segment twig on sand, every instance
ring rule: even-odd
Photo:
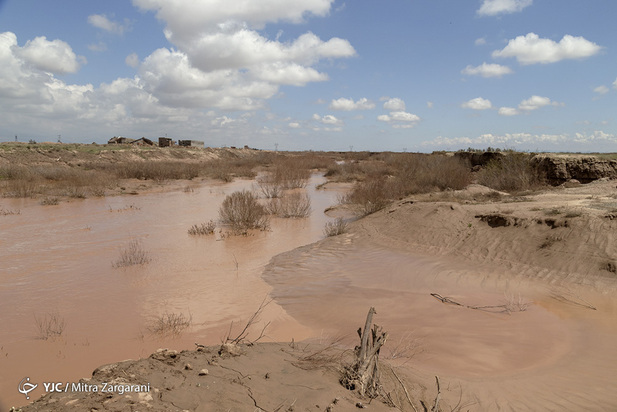
[[[441,395],[440,386],[440,384],[438,376],[435,376],[436,380],[437,390],[437,394],[435,399],[433,409],[432,407],[431,412],[438,412],[439,410],[439,403]]]
[[[231,339],[231,333],[233,325],[233,322],[231,323],[230,328],[225,339],[225,343],[238,344],[244,341],[247,337],[249,328],[259,320],[259,317],[267,305],[273,301],[271,300],[267,300],[266,296],[258,308],[249,319],[239,334],[235,337]],[[260,339],[264,336],[264,332],[266,328],[269,324],[269,321],[262,330],[260,336],[250,344],[256,343],[255,342]]]
[[[402,387],[405,393],[407,399],[410,404],[414,410],[416,412],[418,412],[415,406],[412,401],[411,402],[410,396],[406,387],[400,378],[392,367],[390,367],[390,369]]]
[[[597,308],[588,302],[583,299],[579,296],[574,296],[570,292],[565,292],[559,293],[561,292],[551,291],[550,297],[560,302],[574,305],[593,310],[597,310]],[[565,295],[571,295],[569,297]]]
[[[525,302],[520,299],[517,301],[508,302],[504,304],[500,305],[475,306],[462,304],[462,303],[455,301],[449,297],[445,297],[437,293],[431,293],[431,297],[432,296],[443,303],[448,304],[459,306],[470,309],[479,310],[496,313],[502,313],[521,312],[526,310],[529,304],[528,302]]]

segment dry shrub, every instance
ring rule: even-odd
[[[324,229],[324,233],[326,237],[336,236],[345,233],[347,229],[347,223],[344,219],[339,217],[335,221],[326,222]]]
[[[531,303],[525,299],[519,294],[515,296],[514,294],[509,295],[507,293],[505,296],[505,301],[504,306],[507,313],[517,312],[521,312],[526,311],[529,307]]]
[[[60,196],[66,196],[78,198],[83,198],[90,194],[97,196],[104,195],[105,189],[114,183],[114,179],[110,179],[107,173],[101,171],[87,170],[60,165],[34,165],[28,166],[14,165],[0,169],[0,179],[7,180],[3,187],[3,195],[10,197],[32,197],[41,193]]]
[[[387,161],[392,167],[395,172],[397,188],[396,193],[399,197],[417,193],[425,193],[437,190],[459,190],[464,188],[471,183],[472,178],[469,164],[459,158],[451,156],[436,155],[406,154],[407,155],[393,157]]]
[[[478,182],[481,184],[496,190],[511,192],[517,192],[537,189],[545,184],[542,174],[536,165],[532,163],[532,155],[527,153],[509,152],[503,158],[490,161],[485,168],[478,173]]]
[[[11,209],[5,209],[1,207],[0,208],[0,216],[15,215],[20,215],[21,213],[22,212],[18,209],[15,210]]]
[[[120,258],[111,264],[115,268],[125,267],[137,265],[143,265],[149,263],[151,259],[148,252],[144,248],[141,241],[135,239],[131,240],[126,248],[120,250]]]
[[[245,232],[250,229],[260,229],[264,230],[268,228],[269,222],[266,209],[259,203],[257,197],[251,192],[245,190],[232,193],[225,198],[219,210],[219,216],[222,223],[231,226],[233,232],[240,233]]]
[[[40,201],[40,204],[43,205],[58,205],[59,203],[59,199],[56,197],[46,197]]]
[[[267,207],[268,213],[284,218],[306,218],[310,216],[311,210],[311,202],[310,197],[306,194],[297,192],[295,193],[288,194],[280,198],[271,199]]]
[[[188,230],[188,234],[193,235],[209,235],[213,234],[215,229],[216,229],[216,223],[212,220],[208,221],[210,222],[199,224],[201,225],[194,225],[190,228]]]
[[[151,333],[161,336],[178,336],[186,329],[192,325],[192,313],[187,316],[182,313],[173,313],[165,312],[156,318],[155,320],[148,328]]]
[[[364,181],[356,183],[352,191],[342,198],[342,203],[354,204],[359,206],[360,212],[363,215],[371,214],[384,208],[393,198],[391,189],[391,185],[387,179],[378,177],[376,178],[369,178]]]
[[[38,338],[44,340],[61,336],[63,334],[65,327],[65,321],[56,310],[41,317],[35,316],[35,324]]]
[[[278,161],[275,165],[272,174],[272,181],[277,183],[284,189],[291,189],[304,188],[307,184],[310,177],[310,170],[304,167],[301,163],[297,163],[294,158],[286,158]]]
[[[274,175],[270,173],[257,178],[257,185],[260,191],[264,197],[270,199],[277,198],[281,197],[283,192],[283,188],[281,184],[275,180]]]
[[[125,179],[131,178],[145,180],[153,180],[158,181],[178,179],[192,179],[199,176],[200,168],[199,164],[190,162],[182,161],[139,161],[135,162],[127,162],[104,166],[105,169],[111,169],[118,178]]]

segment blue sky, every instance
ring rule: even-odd
[[[364,150],[423,151],[494,147],[550,151],[617,151],[617,36],[614,28],[617,6],[615,0],[388,0],[384,1],[300,0],[107,0],[103,2],[76,0],[0,0],[0,140],[56,141],[59,134],[63,142],[104,143],[114,135],[155,138],[159,136],[204,140],[208,146],[243,146],[289,150]]]

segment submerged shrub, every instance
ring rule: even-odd
[[[280,198],[271,199],[267,208],[268,213],[284,218],[306,218],[310,216],[311,210],[311,201],[309,195],[302,193],[292,193]]]
[[[126,248],[120,250],[120,257],[111,265],[116,268],[132,266],[137,265],[143,265],[149,263],[151,259],[148,252],[144,249],[142,244],[140,240],[133,239],[135,240],[131,240]]]
[[[339,217],[334,221],[326,222],[324,229],[324,233],[326,237],[336,236],[345,233],[347,227],[347,223],[343,219]]]
[[[268,228],[269,222],[266,209],[258,202],[258,198],[251,192],[244,190],[232,193],[225,198],[219,210],[219,216],[222,223],[230,226],[234,232],[243,232],[250,229],[261,229],[263,230]]]
[[[194,225],[190,228],[188,230],[188,234],[193,235],[208,235],[213,234],[216,227],[215,221],[211,220],[209,222],[200,224],[201,225]]]

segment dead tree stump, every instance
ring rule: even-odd
[[[378,397],[379,383],[379,379],[378,360],[380,349],[386,341],[388,336],[387,332],[383,332],[382,328],[375,325],[371,330],[372,318],[376,312],[372,306],[368,313],[365,324],[364,329],[358,328],[358,334],[361,340],[361,344],[355,348],[355,359],[352,365],[345,368],[344,375],[341,380],[341,384],[350,390],[355,390],[362,396],[373,398]]]

